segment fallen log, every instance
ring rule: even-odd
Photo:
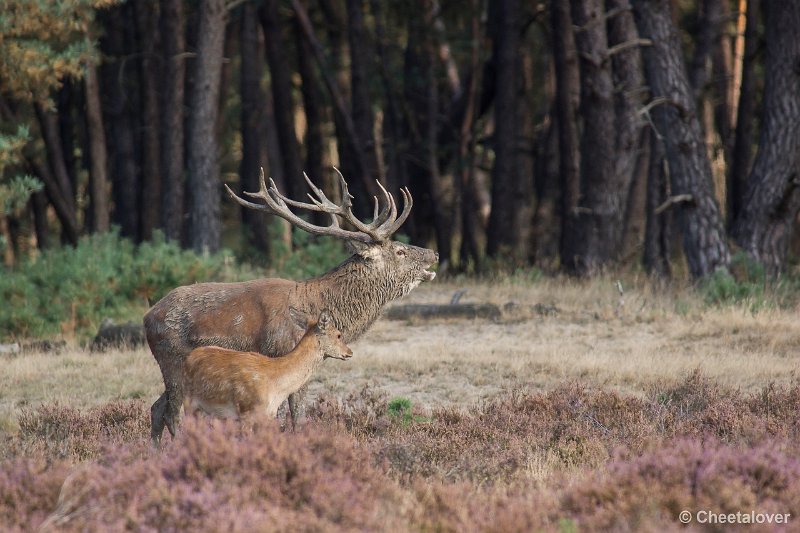
[[[468,304],[409,304],[391,307],[386,310],[385,317],[391,320],[428,319],[434,318],[469,319],[479,319],[499,320],[502,315],[500,308],[493,304]]]
[[[99,330],[92,342],[90,346],[90,351],[104,351],[114,348],[131,348],[140,346],[146,343],[143,324],[134,322],[128,322],[120,324],[114,324],[111,320],[107,319],[102,322]]]

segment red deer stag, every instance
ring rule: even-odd
[[[242,352],[214,346],[205,346],[192,350],[185,362],[184,391],[184,411],[186,415],[192,415],[199,411],[220,418],[240,419],[251,414],[275,417],[279,407],[289,396],[307,383],[316,368],[327,358],[346,360],[354,353],[345,343],[339,330],[333,324],[329,310],[323,310],[317,323],[311,326],[295,348],[285,356],[269,358],[254,352]]]
[[[354,216],[346,181],[340,173],[341,205],[334,204],[305,176],[315,196],[310,196],[311,204],[285,198],[271,181],[267,189],[262,169],[259,192],[243,194],[264,203],[253,203],[238,196],[225,186],[231,197],[243,206],[277,215],[312,234],[333,236],[351,243],[358,251],[338,266],[321,276],[304,281],[277,279],[260,279],[237,283],[201,283],[176,288],[154,305],[144,316],[144,325],[148,344],[161,370],[166,390],[151,407],[151,435],[155,443],[159,443],[165,424],[174,437],[183,399],[182,380],[184,361],[193,348],[212,345],[242,351],[251,351],[274,357],[286,354],[294,348],[323,309],[329,309],[335,326],[343,333],[345,342],[350,343],[359,338],[377,319],[386,303],[406,295],[420,283],[434,279],[435,273],[428,270],[438,259],[438,254],[431,250],[389,240],[410,214],[413,203],[409,190],[400,190],[404,201],[403,212],[398,216],[394,198],[381,186],[385,205],[379,210],[379,202],[376,197],[373,222],[364,223]],[[314,225],[292,212],[289,206],[328,214],[332,222],[327,226]],[[288,396],[293,425],[298,415],[296,395]],[[356,228],[350,231],[339,226],[338,216]]]

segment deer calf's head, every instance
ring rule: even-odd
[[[333,358],[346,360],[353,356],[353,352],[345,342],[339,329],[335,327],[330,312],[326,309],[321,312],[318,322],[313,328],[313,332],[317,339],[319,347],[323,354],[323,358]]]

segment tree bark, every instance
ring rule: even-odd
[[[645,246],[643,258],[643,263],[646,271],[652,276],[664,279],[668,279],[671,275],[669,255],[671,237],[670,232],[670,211],[666,210],[656,214],[657,209],[666,202],[669,195],[669,186],[666,171],[665,153],[662,140],[655,135],[650,135],[650,154],[646,198],[646,209]]]
[[[161,190],[159,133],[160,129],[159,124],[160,115],[157,86],[159,75],[158,62],[156,56],[158,32],[157,27],[157,5],[150,0],[137,0],[134,4],[136,19],[136,25],[139,37],[141,55],[140,64],[140,88],[142,107],[140,141],[142,147],[141,162],[141,235],[143,240],[151,240],[154,230],[160,226]]]
[[[131,18],[131,6],[124,4],[105,11],[102,15],[106,30],[100,40],[100,48],[106,58],[100,66],[101,83],[104,88],[103,95],[104,120],[107,136],[110,141],[108,145],[112,186],[112,223],[119,226],[121,235],[136,241],[140,240],[139,229],[140,204],[139,199],[140,187],[139,176],[137,172],[136,147],[134,137],[135,128],[128,97],[136,90],[128,85],[130,76],[123,75],[124,58],[133,52],[130,25],[125,21]]]
[[[110,229],[108,175],[108,161],[105,132],[103,123],[97,67],[91,62],[87,64],[84,82],[86,103],[86,116],[90,167],[89,172],[89,184],[92,231],[98,233],[106,232]]]
[[[471,9],[470,26],[471,35],[470,72],[464,93],[464,107],[460,122],[455,124],[458,144],[456,182],[456,208],[460,208],[461,234],[461,242],[459,268],[466,272],[469,261],[476,271],[480,271],[482,257],[479,241],[479,233],[482,229],[478,220],[478,207],[474,192],[475,154],[476,139],[474,130],[477,112],[478,94],[480,86],[480,50],[481,28],[480,19],[482,11],[478,0],[471,0],[470,5]],[[453,99],[452,108],[458,99]]]
[[[265,118],[264,108],[265,98],[260,84],[263,76],[264,59],[260,51],[260,45],[257,6],[248,2],[242,6],[240,33],[241,72],[240,76],[241,102],[242,157],[240,165],[240,181],[242,190],[251,192],[259,189],[258,179],[260,168],[266,164],[266,143],[264,130]],[[242,208],[241,213],[246,233],[251,244],[262,252],[269,253],[268,216],[252,209]]]
[[[326,193],[331,192],[324,185],[327,180],[324,179],[325,171],[323,167],[324,149],[324,138],[322,129],[324,118],[323,98],[320,89],[320,82],[313,61],[313,52],[310,45],[303,35],[299,22],[295,20],[294,30],[297,50],[298,70],[302,81],[301,91],[306,122],[305,147],[305,170]],[[314,219],[315,223],[328,225],[329,218],[324,213],[314,213]]]
[[[683,241],[690,273],[695,278],[701,278],[728,267],[730,256],[719,208],[714,197],[710,167],[682,55],[680,41],[671,17],[668,0],[635,0],[633,4],[636,22],[641,36],[654,43],[643,50],[646,76],[655,100],[650,104],[658,135],[663,137],[669,169],[671,189],[683,235]]]
[[[57,115],[47,110],[38,102],[35,106],[39,124],[45,144],[49,166],[48,179],[40,173],[49,196],[56,207],[56,212],[62,227],[62,239],[73,245],[77,243],[79,232],[75,199],[72,187],[63,153],[59,132]]]
[[[561,218],[562,222],[560,250],[562,268],[569,274],[578,274],[579,241],[582,237],[579,232],[578,217],[580,197],[580,154],[578,150],[578,118],[576,114],[580,91],[579,76],[572,21],[568,0],[553,0],[551,6],[554,64],[556,79],[555,103],[559,146],[559,170],[561,186]]]
[[[495,87],[495,127],[493,143],[495,155],[491,188],[492,202],[487,235],[487,254],[493,257],[505,256],[514,260],[524,260],[527,256],[526,244],[520,243],[520,224],[529,226],[530,220],[520,220],[520,214],[528,211],[520,207],[530,199],[519,196],[521,181],[523,177],[519,175],[517,160],[518,113],[517,90],[519,72],[520,18],[520,6],[518,0],[500,0],[489,5],[493,45],[493,51],[496,64]]]
[[[183,4],[182,0],[160,0],[160,31],[161,35],[163,74],[161,87],[162,97],[161,129],[160,136],[162,185],[161,218],[166,238],[181,243],[183,237],[185,206],[184,177],[184,95],[186,62],[185,57],[186,49]]]
[[[373,46],[365,31],[362,0],[346,0],[348,32],[350,51],[351,93],[351,103],[352,115],[357,135],[357,140],[364,154],[365,168],[360,169],[365,181],[365,185],[377,179],[385,183],[385,178],[380,171],[382,166],[378,160],[374,132],[374,118],[372,110],[372,100],[369,88],[370,76],[370,61],[374,56]],[[374,187],[368,187],[367,191],[374,191]]]
[[[747,5],[745,38],[740,94],[736,122],[734,147],[727,196],[729,204],[728,219],[731,226],[738,216],[741,210],[746,188],[746,180],[752,164],[752,152],[754,132],[754,123],[756,103],[756,87],[755,68],[760,39],[758,31],[760,16],[760,6],[761,0],[748,0]]]
[[[224,0],[207,0],[201,4],[199,16],[197,54],[194,72],[194,82],[190,96],[188,130],[188,160],[187,169],[189,181],[190,201],[191,243],[194,250],[199,253],[219,251],[221,234],[219,166],[217,158],[217,140],[215,136],[225,35],[225,23],[226,9]]]
[[[620,185],[620,201],[625,202],[624,215],[621,224],[621,236],[617,257],[625,257],[640,244],[643,228],[646,180],[649,151],[649,138],[646,134],[640,111],[644,102],[645,84],[638,35],[629,0],[606,0],[607,11],[617,13],[608,20],[608,46],[619,51],[611,55],[612,78],[614,85],[614,103],[616,128],[615,145],[615,179]]]
[[[602,0],[571,0],[572,21],[577,28],[575,38],[580,70],[580,111],[583,118],[583,130],[581,136],[581,189],[580,214],[578,218],[580,241],[576,267],[578,275],[586,275],[597,272],[604,268],[617,253],[621,234],[626,192],[630,174],[617,176],[615,142],[617,134],[613,83],[609,58],[606,26],[603,22],[605,12]]]
[[[39,192],[33,193],[31,201],[34,223],[34,229],[36,237],[36,245],[39,250],[44,250],[48,248],[50,244],[50,230],[47,218],[47,198],[44,192]]]
[[[762,126],[757,154],[747,184],[741,209],[734,223],[732,234],[737,243],[754,259],[764,265],[770,274],[777,275],[783,270],[800,203],[800,103],[800,42],[795,33],[800,24],[800,3],[785,1],[765,3],[766,25],[766,52]]]
[[[282,38],[281,31],[282,25],[279,17],[278,6],[278,0],[266,0],[259,10],[259,13],[264,34],[267,60],[269,67],[275,119],[281,151],[282,165],[284,173],[283,178],[287,194],[296,197],[303,188],[304,182],[302,178],[303,166],[301,159],[294,122],[294,104],[292,98],[292,89],[291,74],[288,63],[287,48]]]

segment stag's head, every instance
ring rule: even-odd
[[[373,220],[369,223],[362,222],[352,213],[352,199],[345,179],[337,170],[340,180],[341,204],[334,203],[304,174],[306,181],[314,194],[307,194],[312,203],[301,202],[287,198],[280,193],[271,178],[267,187],[262,168],[260,179],[260,191],[243,193],[264,203],[255,203],[239,197],[226,185],[229,195],[240,204],[248,208],[267,212],[282,217],[293,225],[313,234],[332,236],[346,241],[355,252],[351,260],[359,262],[359,267],[376,274],[369,278],[381,280],[391,298],[402,297],[422,282],[433,280],[436,274],[428,269],[438,261],[438,254],[431,250],[390,240],[392,236],[409,216],[414,202],[408,189],[400,189],[403,200],[403,209],[399,216],[394,197],[378,182],[384,199],[383,204],[375,196]],[[291,207],[325,213],[330,216],[331,222],[328,226],[316,226],[292,212]],[[340,218],[350,224],[354,229],[343,229],[338,222]]]
[[[346,360],[352,357],[353,353],[349,346],[345,343],[341,332],[335,326],[330,312],[326,309],[321,312],[317,323],[312,329],[317,338],[320,349],[323,354],[323,358],[333,358],[342,360]]]

